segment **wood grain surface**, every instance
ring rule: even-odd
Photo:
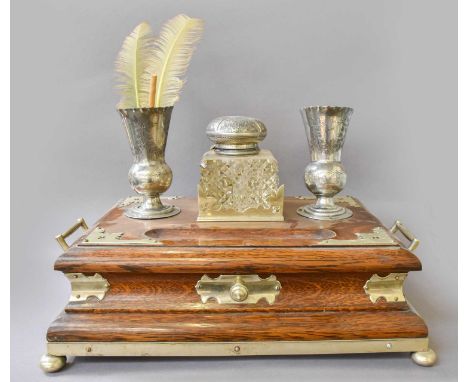
[[[55,261],[55,269],[67,273],[100,274],[108,280],[110,287],[104,299],[70,303],[49,329],[47,337],[49,341],[264,341],[395,338],[426,337],[427,329],[422,319],[410,310],[406,302],[387,302],[382,299],[373,304],[362,287],[373,274],[384,276],[392,272],[404,273],[422,269],[418,258],[400,245],[332,246],[325,247],[319,243],[330,236],[344,240],[356,238],[357,232],[369,232],[381,223],[360,205],[346,205],[354,211],[353,217],[339,222],[319,222],[300,217],[295,212],[296,208],[312,201],[286,198],[284,222],[196,223],[196,200],[184,198],[174,201],[184,211],[175,218],[145,221],[126,218],[121,207],[114,208],[95,224],[109,232],[124,232],[123,239],[152,238],[159,241],[159,245],[139,246],[126,245],[122,246],[81,245],[84,236]],[[228,275],[257,274],[264,278],[274,274],[283,286],[274,304],[269,305],[264,299],[255,304],[219,304],[211,299],[203,305],[195,289],[196,283],[205,273],[214,278],[221,274]]]
[[[104,228],[108,232],[124,232],[122,239],[159,239],[159,245],[126,246],[81,245],[86,235],[81,238],[56,261],[55,269],[65,272],[82,272],[201,273],[259,273],[336,272],[406,272],[421,269],[421,264],[416,256],[400,245],[348,246],[320,246],[321,241],[330,238],[329,232],[333,233],[335,239],[356,239],[356,232],[371,232],[374,227],[382,227],[381,223],[360,204],[347,206],[355,212],[352,218],[334,222],[310,220],[296,214],[296,208],[312,201],[290,198],[285,199],[285,222],[196,222],[196,199],[184,198],[175,201],[182,209],[182,213],[174,217],[149,221],[126,218],[123,214],[125,207],[115,207],[94,225]]]
[[[122,239],[130,240],[151,238],[158,241],[157,246],[177,247],[190,246],[215,247],[226,246],[299,247],[322,246],[322,242],[329,239],[340,240],[353,240],[357,238],[356,233],[372,233],[374,228],[383,227],[382,223],[355,199],[351,204],[341,203],[353,211],[352,217],[346,219],[334,221],[321,221],[305,218],[296,213],[297,208],[314,202],[286,196],[284,206],[284,221],[268,222],[197,222],[198,207],[196,198],[183,198],[175,200],[166,200],[165,203],[175,204],[181,208],[181,213],[173,217],[165,219],[141,220],[128,218],[124,215],[125,207],[116,206],[103,216],[90,230],[99,227],[110,233],[123,233]],[[387,231],[388,235],[396,241],[392,244],[375,244],[371,246],[390,245],[398,245],[398,241],[392,234]],[[75,244],[79,245],[83,244],[80,239]]]
[[[170,314],[138,313],[128,314],[124,313],[100,314],[61,314],[49,329],[47,336],[48,341],[173,341],[238,341],[305,340],[402,338],[427,337],[427,329],[422,319],[411,311],[373,311],[371,312],[326,312],[304,313],[230,313],[228,316],[224,314]]]
[[[269,305],[264,299],[255,304],[220,304],[212,299],[203,304],[195,289],[195,285],[202,275],[192,274],[102,274],[110,282],[110,288],[103,300],[91,299],[85,302],[72,302],[66,308],[67,313],[81,312],[96,313],[121,312],[155,312],[159,313],[190,312],[294,312],[319,311],[374,310],[404,310],[409,308],[405,302],[392,302],[388,303],[382,298],[375,304],[370,301],[363,288],[366,281],[372,276],[368,273],[342,274],[335,273],[315,274],[282,274],[277,278],[281,282],[282,288],[274,304]]]
[[[243,248],[214,248],[188,247],[180,248],[134,247],[130,248],[122,247],[79,247],[74,247],[59,257],[55,264],[55,269],[64,272],[86,272],[113,273],[117,272],[164,273],[239,273],[243,274],[252,273],[286,273],[309,272],[380,272],[384,273],[416,271],[421,269],[421,263],[415,255],[399,248],[377,248],[373,247],[341,248],[272,248],[247,247]]]

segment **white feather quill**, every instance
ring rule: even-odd
[[[191,18],[185,15],[178,15],[166,23],[162,28],[160,36],[154,42],[154,51],[143,76],[143,82],[149,89],[149,84],[152,76],[157,74],[157,81],[155,98],[155,107],[160,107],[173,106],[175,102],[179,99],[179,94],[185,82],[184,76],[186,72],[196,44],[200,39],[203,32],[203,20]]]
[[[146,107],[148,103],[149,82],[147,86],[145,82],[144,74],[154,55],[154,48],[152,45],[154,38],[152,35],[151,27],[145,22],[141,22],[124,41],[115,63],[115,67],[118,78],[118,83],[117,87],[120,91],[122,96],[118,108],[135,108]]]

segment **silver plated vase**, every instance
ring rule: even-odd
[[[143,196],[142,201],[131,205],[125,212],[126,216],[137,219],[154,219],[170,217],[179,213],[180,209],[172,205],[163,205],[159,196],[170,187],[172,180],[172,171],[165,161],[165,151],[168,133],[173,107],[162,107],[160,108],[145,108],[123,109],[118,110],[127,133],[134,161],[128,175],[129,181],[135,191]]]
[[[346,174],[341,163],[341,154],[349,122],[353,109],[348,107],[322,106],[311,106],[300,109],[305,128],[312,160],[305,169],[305,182],[307,187],[317,198],[316,203],[301,207],[297,210],[298,214],[308,218],[319,220],[340,220],[352,216],[352,211],[341,206],[335,205],[333,197],[344,188],[346,181]]]

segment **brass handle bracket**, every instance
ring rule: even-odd
[[[66,238],[73,234],[75,232],[81,227],[84,231],[88,230],[88,226],[83,218],[79,218],[76,223],[66,231],[63,233],[56,236],[55,238],[63,250],[67,250],[70,247],[66,241]]]
[[[414,251],[419,246],[420,242],[409,229],[398,220],[396,220],[394,224],[390,229],[390,230],[394,235],[396,232],[400,232],[405,238],[411,242],[409,246],[406,248],[410,251]]]

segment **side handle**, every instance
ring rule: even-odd
[[[410,251],[414,251],[419,246],[420,242],[409,229],[398,220],[396,220],[394,224],[390,229],[390,233],[391,232],[395,234],[398,231],[408,240],[412,243],[406,248]]]
[[[88,230],[88,226],[83,218],[79,218],[75,224],[62,234],[56,236],[55,238],[63,250],[67,250],[70,247],[66,241],[66,238],[73,234],[75,232],[81,227],[84,231]]]

